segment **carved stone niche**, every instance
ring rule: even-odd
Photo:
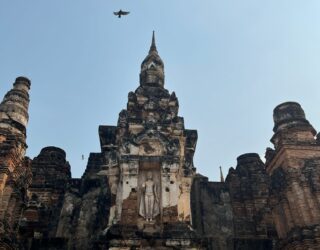
[[[147,161],[141,160],[139,164],[138,179],[138,210],[139,216],[138,223],[141,228],[146,224],[158,224],[161,220],[161,171],[160,173],[161,166],[161,162],[157,161]]]

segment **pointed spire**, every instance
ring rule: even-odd
[[[140,85],[143,85],[162,87],[164,86],[164,66],[163,62],[160,57],[156,48],[155,35],[154,31],[153,30],[152,40],[149,52],[145,59],[143,61],[141,65],[140,80]]]
[[[155,40],[155,33],[153,30],[152,41],[150,48],[149,53],[153,51],[157,52],[157,50]]]
[[[222,168],[220,165],[219,169],[220,167],[220,182],[224,182],[224,178],[222,170]]]

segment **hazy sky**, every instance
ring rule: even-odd
[[[165,64],[166,81],[165,86],[170,92],[175,91],[180,103],[179,115],[184,117],[186,129],[197,129],[199,138],[195,155],[195,164],[199,173],[206,175],[212,180],[218,180],[220,164],[226,174],[229,167],[236,165],[236,157],[246,152],[258,152],[264,161],[265,148],[269,146],[273,126],[272,113],[275,106],[286,101],[297,101],[302,105],[308,119],[316,129],[320,129],[320,0],[301,1],[287,0],[222,0],[53,0],[0,0],[0,98],[12,87],[15,77],[23,75],[31,79],[30,119],[27,131],[28,156],[35,157],[43,147],[52,145],[63,148],[71,165],[73,177],[81,177],[90,152],[100,152],[98,125],[116,125],[119,112],[126,107],[128,92],[138,88],[140,65],[149,50],[152,30],[156,30],[157,49]],[[121,9],[131,11],[129,16],[119,19],[111,12]],[[80,160],[83,153],[86,159]]]

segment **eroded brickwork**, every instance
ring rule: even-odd
[[[24,156],[27,147],[26,142],[26,128],[28,120],[28,116],[29,96],[28,92],[30,88],[30,81],[26,78],[22,77],[18,77],[14,83],[12,88],[5,96],[0,105],[0,248],[5,248],[9,249],[19,247],[18,234],[18,229],[20,216],[26,201],[27,190],[31,180],[30,160]]]
[[[234,236],[233,214],[230,197],[229,186],[225,182],[209,182],[207,177],[197,175],[193,180],[191,201],[192,209],[192,225],[196,232],[205,239],[208,239],[208,249],[228,249],[228,240]]]
[[[66,154],[62,149],[54,147],[47,147],[42,149],[39,155],[32,160],[31,168],[32,174],[32,182],[28,189],[28,201],[21,217],[20,226],[20,233],[23,239],[35,238],[39,239],[55,237],[61,209],[65,193],[71,176],[69,163],[66,160]],[[29,240],[25,240],[24,245],[28,245]]]
[[[309,122],[306,120],[304,112],[298,103],[288,102],[277,106],[274,110],[274,135],[271,140],[275,146],[274,150],[268,149],[266,154],[267,162],[266,168],[271,178],[271,191],[270,202],[276,228],[280,239],[279,243],[279,247],[283,249],[318,249],[320,245],[319,237],[320,221],[320,198],[319,194],[320,176],[320,146],[319,141],[315,139],[316,132]]]

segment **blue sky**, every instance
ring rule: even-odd
[[[136,89],[139,83],[140,64],[148,52],[152,30],[156,30],[157,49],[165,64],[166,81],[165,86],[169,91],[175,91],[180,103],[180,116],[184,116],[186,128],[197,129],[199,138],[195,155],[195,163],[199,173],[206,175],[212,180],[218,180],[220,164],[226,174],[229,167],[236,165],[236,157],[246,152],[257,152],[264,158],[265,148],[269,146],[273,128],[272,111],[275,106],[286,101],[297,101],[302,105],[307,117],[317,131],[320,127],[320,27],[320,1],[272,0],[268,1],[250,0],[200,0],[66,0],[47,1],[43,0],[1,0],[0,5],[0,89],[1,99],[11,87],[16,76],[24,75],[32,80],[30,111],[27,142],[29,146],[27,154],[32,158],[39,154],[42,147],[52,145],[63,148],[71,165],[73,177],[82,176],[87,160],[80,160],[83,153],[87,159],[90,152],[99,152],[98,125],[116,125],[119,112],[126,106],[128,92]],[[131,11],[130,15],[119,19],[111,13],[119,8]]]

